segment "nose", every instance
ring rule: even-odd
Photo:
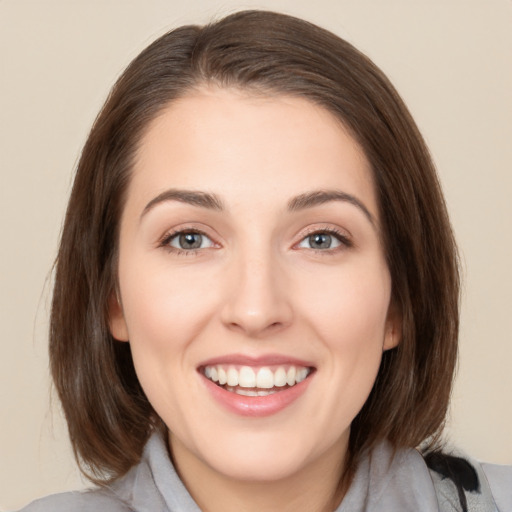
[[[238,331],[251,338],[260,338],[283,329],[291,324],[293,317],[293,311],[289,288],[285,274],[277,259],[272,257],[269,250],[269,254],[252,254],[240,257],[228,270],[230,284],[225,303],[221,312],[221,319],[225,326],[231,330]]]

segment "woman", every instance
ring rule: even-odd
[[[389,81],[368,59],[343,40],[313,25],[278,13],[241,12],[206,27],[185,26],[163,36],[140,54],[122,75],[96,121],[82,153],[67,212],[56,268],[50,342],[52,374],[65,412],[77,461],[98,489],[46,498],[23,510],[195,511],[270,510],[338,511],[359,510],[497,510],[506,506],[508,469],[482,466],[432,450],[423,458],[415,447],[433,448],[439,438],[447,410],[457,353],[459,280],[455,244],[434,167],[415,124]]]

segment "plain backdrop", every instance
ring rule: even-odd
[[[51,288],[48,281],[74,168],[91,124],[116,77],[137,53],[166,30],[187,23],[201,23],[243,8],[268,8],[303,17],[340,34],[369,55],[389,76],[409,106],[428,143],[438,167],[461,252],[464,276],[460,364],[446,438],[477,458],[498,463],[512,463],[512,140],[512,0],[289,0],[233,1],[177,0],[0,0],[0,333],[0,510],[17,508],[40,495],[84,486],[74,465],[57,399],[51,397],[47,357],[47,317]]]

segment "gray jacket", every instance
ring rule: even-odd
[[[391,448],[387,443],[383,443],[361,461],[350,489],[335,512],[395,512],[404,511],[417,512],[462,511],[460,491],[451,479],[428,468],[423,457],[414,449],[400,450],[393,458]],[[145,448],[141,462],[130,470],[125,476],[108,487],[86,491],[57,494],[36,501],[24,508],[21,512],[201,512],[179,478],[168,455],[164,439],[156,432],[149,440]],[[467,503],[467,510],[471,512],[512,512],[512,467],[472,463],[478,477],[478,489],[464,490],[462,499]]]

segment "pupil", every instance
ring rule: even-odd
[[[184,249],[195,249],[201,247],[202,240],[202,236],[197,233],[188,233],[182,234],[179,238],[180,246]]]
[[[327,234],[323,234],[317,233],[319,234],[314,234],[309,237],[310,245],[313,248],[319,249],[323,249],[330,248],[331,244],[331,236]]]

